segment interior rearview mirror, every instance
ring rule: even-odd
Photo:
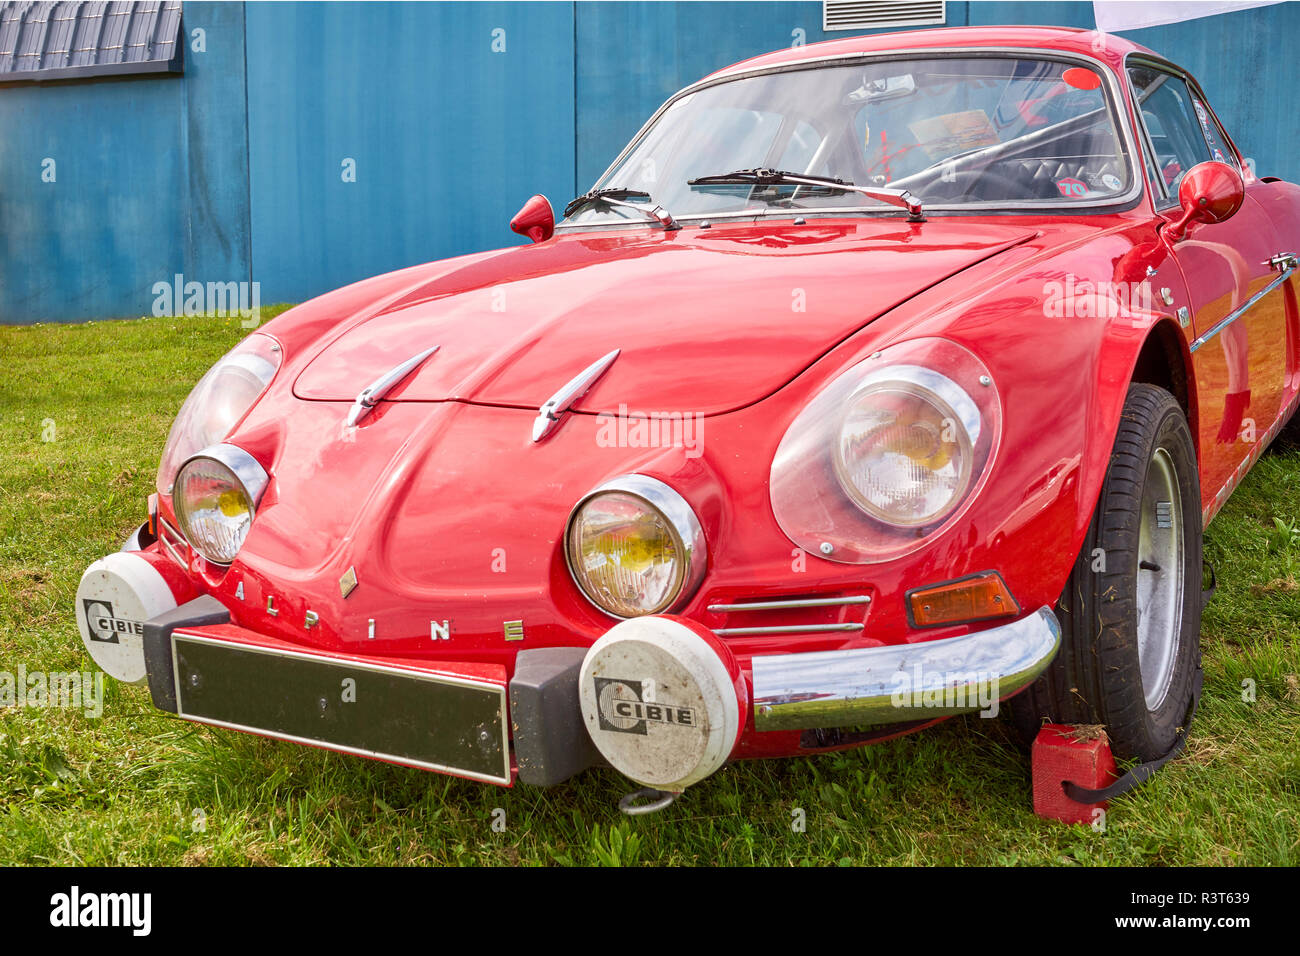
[[[845,96],[845,103],[875,102],[909,95],[916,92],[917,86],[914,77],[911,73],[885,77],[864,77],[862,85]]]

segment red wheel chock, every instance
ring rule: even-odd
[[[1092,825],[1098,820],[1096,809],[1106,810],[1108,803],[1080,803],[1067,796],[1064,785],[1067,781],[1088,790],[1100,790],[1112,784],[1118,777],[1116,764],[1105,731],[1100,726],[1047,724],[1042,727],[1033,743],[1031,755],[1034,813],[1041,817],[1079,824]]]

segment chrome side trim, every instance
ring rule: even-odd
[[[743,612],[850,605],[864,605],[870,603],[871,598],[865,594],[855,596],[799,599],[783,599],[771,601],[709,605],[706,610],[715,613]]]
[[[357,396],[346,420],[346,427],[355,427],[375,406],[385,395],[438,350],[440,346],[436,345],[415,355],[386,372],[360,392]]]
[[[843,623],[779,626],[759,626],[712,629],[715,634],[724,636],[766,635],[808,633],[855,632],[864,630],[864,623]]]
[[[1282,284],[1297,269],[1293,264],[1262,289],[1250,297],[1245,303],[1235,310],[1204,334],[1193,341],[1189,347],[1189,351],[1193,353],[1219,334],[1267,295]]]
[[[941,717],[980,709],[979,692],[992,686],[994,698],[1003,699],[1030,684],[1048,666],[1060,646],[1061,628],[1051,608],[1044,606],[1029,616],[1009,624],[949,639],[837,651],[756,656],[752,658],[755,728],[760,731],[882,724]],[[937,688],[939,699],[933,706],[919,699],[919,691]],[[946,707],[948,694],[953,703]]]
[[[620,354],[621,349],[615,349],[593,363],[564,385],[541,406],[533,425],[532,440],[535,444],[545,437],[559,424],[560,418],[576,400],[583,396],[589,389],[608,369]]]

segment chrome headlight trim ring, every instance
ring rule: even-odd
[[[599,495],[612,492],[624,493],[640,499],[664,518],[675,540],[681,560],[680,582],[674,595],[660,607],[645,611],[644,614],[667,613],[679,610],[694,596],[703,580],[707,567],[707,544],[702,526],[694,511],[682,495],[662,480],[641,474],[632,473],[608,480],[582,496],[571,510],[566,520],[561,544],[570,578],[583,598],[605,614],[620,620],[631,619],[608,610],[594,600],[583,585],[572,563],[569,545],[575,519],[587,503]]]
[[[965,442],[961,442],[969,459],[978,443],[982,428],[981,414],[977,405],[967,391],[944,374],[921,365],[903,364],[883,368],[866,376],[848,398],[844,414],[845,418],[873,393],[900,386],[906,391],[918,389],[917,398],[928,403],[964,431]],[[945,506],[935,513],[907,521],[885,515],[869,502],[847,474],[847,465],[840,450],[836,447],[831,454],[833,470],[844,494],[869,517],[888,526],[904,530],[932,526],[942,521],[960,505],[978,475],[972,472],[965,475],[960,489]]]
[[[250,454],[238,446],[227,443],[221,443],[207,447],[186,459],[176,471],[177,479],[193,461],[212,460],[229,470],[241,487],[250,504],[250,522],[255,519],[257,510],[269,483],[269,475],[259,462]],[[226,568],[234,561],[226,562],[212,559],[200,549],[191,536],[187,521],[183,515],[175,497],[173,496],[172,507],[177,519],[177,525],[192,549],[212,564]]]

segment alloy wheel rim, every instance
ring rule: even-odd
[[[1157,448],[1148,467],[1140,511],[1137,580],[1137,632],[1138,654],[1144,697],[1149,711],[1157,711],[1168,695],[1171,686],[1181,638],[1185,573],[1185,545],[1182,521],[1182,503],[1176,468],[1168,449]]]

